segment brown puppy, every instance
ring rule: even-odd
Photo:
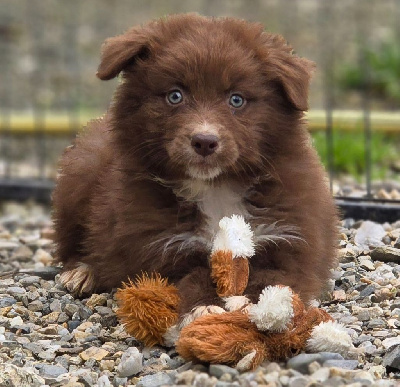
[[[92,122],[63,156],[60,175],[54,194],[55,223],[58,260],[65,265],[61,280],[73,292],[79,294],[110,289],[143,272],[158,272],[177,285],[182,298],[181,313],[185,313],[195,306],[220,304],[210,277],[209,253],[220,218],[234,214],[243,215],[255,232],[256,254],[250,261],[250,281],[245,293],[254,302],[266,285],[283,284],[292,287],[306,301],[318,295],[327,278],[334,261],[336,236],[336,212],[320,162],[311,144],[304,120],[312,63],[293,55],[282,37],[264,32],[262,25],[229,18],[208,18],[190,14],[170,16],[130,30],[105,42],[97,76],[105,81],[122,73],[122,79],[109,112],[104,118]]]

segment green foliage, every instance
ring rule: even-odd
[[[365,64],[369,70],[364,72],[358,64],[344,64],[342,68],[338,71],[338,84],[344,90],[364,90],[368,80],[370,89],[376,97],[383,98],[392,103],[400,103],[400,44],[394,41],[382,43],[378,48],[374,50],[366,48],[363,53],[365,60]],[[369,74],[369,80],[366,79],[366,74]]]
[[[365,149],[365,141],[363,131],[356,131],[352,132],[346,131],[334,131],[333,138],[333,162],[335,174],[349,174],[357,178],[362,178],[366,170]],[[372,175],[373,179],[384,179],[390,171],[390,166],[397,158],[396,144],[385,134],[379,132],[377,133],[372,133],[371,141]],[[325,131],[312,133],[313,143],[319,154],[326,168],[328,167],[328,154]]]

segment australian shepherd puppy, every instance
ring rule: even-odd
[[[53,198],[58,261],[63,263],[62,283],[76,295],[111,289],[142,272],[158,272],[177,286],[182,298],[180,310],[182,315],[197,306],[222,305],[210,277],[209,256],[220,218],[234,214],[243,216],[255,232],[256,254],[250,260],[250,278],[245,295],[255,303],[266,285],[282,284],[290,286],[306,301],[318,295],[329,276],[335,258],[336,212],[323,169],[311,143],[304,118],[313,63],[295,55],[282,37],[264,31],[262,25],[232,18],[210,18],[192,14],[166,17],[129,30],[125,34],[105,40],[97,76],[107,81],[121,74],[121,80],[109,111],[102,119],[92,120],[61,159],[60,172]]]

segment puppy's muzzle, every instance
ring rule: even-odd
[[[196,153],[204,157],[208,156],[214,153],[218,147],[219,145],[219,139],[218,137],[214,135],[204,134],[197,134],[192,137],[191,141],[191,145],[194,149]]]

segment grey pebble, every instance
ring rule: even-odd
[[[322,358],[320,354],[310,354],[302,353],[290,359],[287,363],[287,367],[290,368],[294,369],[302,373],[307,373],[309,372],[308,367],[312,362],[316,361],[320,363],[322,360]]]
[[[389,348],[383,358],[383,363],[382,361],[383,366],[388,367],[394,368],[398,370],[400,370],[400,345],[396,345]]]
[[[39,370],[39,375],[45,378],[56,378],[60,375],[64,374],[68,372],[68,370],[61,366],[57,365],[51,365],[43,363],[39,363],[35,365],[35,368]]]
[[[233,377],[237,376],[239,374],[238,370],[235,369],[225,365],[215,364],[211,364],[209,368],[209,371],[210,375],[220,378],[223,374],[228,374],[232,376]]]
[[[18,301],[13,297],[9,296],[5,296],[0,298],[0,308],[4,308],[5,307],[10,306],[16,303]]]
[[[129,347],[123,354],[121,358],[120,364],[119,364],[117,369],[119,377],[126,377],[134,375],[139,373],[143,368],[143,356],[136,347]]]
[[[40,280],[40,277],[36,276],[28,276],[21,278],[19,281],[20,284],[24,286],[27,286],[35,284],[39,284]]]
[[[172,385],[173,381],[169,373],[164,372],[160,372],[155,374],[143,376],[140,380],[136,385],[138,387],[156,387],[164,385]]]
[[[335,360],[331,359],[333,360],[328,360],[323,363],[323,367],[334,367],[341,368],[345,369],[352,370],[356,369],[358,365],[359,364],[357,360]]]

